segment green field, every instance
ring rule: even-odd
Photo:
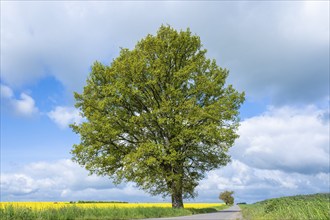
[[[323,194],[304,195],[285,197],[275,199],[271,199],[249,205],[240,205],[245,220],[310,220],[330,220],[330,193]]]
[[[85,219],[96,220],[131,219],[152,218],[167,217],[182,216],[205,213],[213,212],[227,208],[228,206],[223,205],[206,208],[192,208],[176,209],[165,207],[131,207],[127,208],[111,207],[105,207],[101,208],[96,206],[92,207],[81,207],[74,205],[66,207],[56,208],[47,208],[39,210],[31,208],[25,207],[19,207],[12,205],[0,208],[0,219],[3,220],[80,220]]]

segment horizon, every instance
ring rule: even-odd
[[[159,204],[163,203],[170,204],[172,203],[169,201],[164,201],[152,202],[154,201],[148,202],[149,201],[143,202],[133,202],[135,201],[129,202],[128,201],[106,200],[95,201],[93,200],[63,200],[55,201],[51,200],[53,201],[0,201],[0,202],[4,202],[8,203],[13,202],[37,202],[35,203],[42,202],[48,202],[52,203],[56,202],[71,203],[142,203],[140,204],[149,203]],[[252,203],[242,201],[238,202],[236,201],[233,203],[237,204],[241,203],[252,204],[273,199],[277,199],[290,197],[305,196],[319,195],[330,194],[330,192],[319,192],[321,193],[305,194],[301,194],[286,196],[285,195],[280,197],[267,198],[263,200],[257,201],[252,202]],[[219,199],[219,201],[217,202],[206,202],[192,201],[188,201],[184,200],[184,204],[188,203],[189,204],[225,204],[225,202],[224,201]]]

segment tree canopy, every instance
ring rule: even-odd
[[[196,196],[195,188],[206,172],[226,165],[231,160],[228,151],[238,136],[236,132],[239,125],[239,109],[244,100],[244,93],[239,93],[230,85],[226,85],[226,81],[229,71],[216,65],[216,61],[206,58],[206,49],[203,49],[200,38],[189,31],[177,31],[169,26],[161,26],[155,35],[148,35],[137,43],[133,50],[121,49],[119,56],[112,61],[108,66],[98,62],[94,63],[86,85],[81,94],[75,93],[76,107],[80,109],[86,120],[82,124],[71,124],[72,130],[80,135],[81,143],[74,145],[72,150],[73,160],[83,166],[93,174],[111,177],[116,184],[122,181],[134,181],[138,187],[153,195],[172,196],[172,207],[183,207],[183,198],[192,198]]]
[[[225,191],[221,193],[220,192],[219,199],[223,200],[226,204],[227,205],[233,205],[234,203],[234,197],[232,196],[234,193],[234,191]]]

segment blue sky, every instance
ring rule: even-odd
[[[106,177],[88,176],[88,172],[71,161],[70,151],[73,144],[79,143],[79,137],[66,125],[83,120],[74,106],[73,91],[81,92],[91,67],[96,60],[108,65],[118,55],[120,47],[133,48],[136,42],[148,34],[155,34],[161,24],[169,24],[178,30],[190,28],[192,32],[200,36],[208,57],[216,59],[218,65],[230,70],[228,82],[240,91],[245,91],[247,99],[241,109],[241,125],[238,132],[240,137],[230,151],[232,162],[228,166],[210,172],[197,188],[199,195],[194,201],[207,202],[217,202],[219,193],[224,190],[234,190],[237,201],[252,202],[268,198],[288,195],[327,192],[329,187],[329,13],[329,1],[294,1],[250,2],[210,1],[126,2],[47,1],[41,2],[1,1],[1,194],[1,201],[59,201],[82,200],[164,201],[161,197],[152,197],[134,187],[134,183],[125,183],[115,186]]]

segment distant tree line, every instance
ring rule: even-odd
[[[127,203],[129,202],[121,201],[84,201],[78,200],[80,201],[70,201],[70,203]]]

